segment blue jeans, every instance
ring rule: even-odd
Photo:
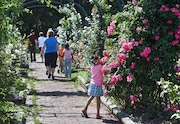
[[[70,58],[66,58],[64,61],[64,65],[65,65],[64,69],[65,73],[65,77],[70,78],[71,78],[71,59]]]

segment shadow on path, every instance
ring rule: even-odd
[[[104,123],[109,124],[122,124],[118,121],[112,120],[102,119]]]
[[[54,91],[52,92],[40,92],[36,93],[36,95],[43,96],[87,96],[87,94],[81,91],[75,92],[64,92],[58,91]]]
[[[57,77],[56,75],[54,80],[50,79],[46,78],[48,79],[34,79],[37,81],[55,81],[64,82],[68,82],[67,79],[61,77],[55,78]]]
[[[60,117],[58,116],[63,117],[82,117],[83,118],[80,113],[67,113],[69,112],[65,113],[60,112],[54,113],[53,113],[47,112],[49,113],[44,113],[40,114],[40,117],[46,118],[49,117]],[[101,119],[102,121],[103,122],[107,124],[121,124],[119,121],[106,119],[103,118]],[[97,119],[94,117],[90,117],[85,119],[87,119],[88,122],[88,119]],[[97,114],[95,113],[90,113],[93,114]]]

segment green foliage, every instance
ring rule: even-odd
[[[59,26],[59,21],[64,15],[59,13],[57,9],[57,6],[52,5],[51,0],[41,0],[41,1],[30,4],[26,4],[27,1],[25,2],[21,13],[17,20],[16,24],[20,30],[22,35],[23,34],[28,35],[31,29],[33,29],[35,30],[37,34],[36,34],[38,37],[38,33],[41,31],[45,32],[44,33],[50,28],[55,28]],[[37,7],[37,5],[44,5],[44,7]],[[30,20],[32,21],[29,21]]]
[[[166,81],[162,78],[161,77],[160,81],[157,82],[157,83],[161,88],[162,89],[161,96],[162,98],[166,95],[168,94],[168,101],[169,105],[168,106],[164,108],[164,110],[167,114],[168,112],[170,113],[171,111],[171,116],[172,114],[171,119],[173,119],[180,120],[180,110],[179,112],[180,108],[179,109],[180,103],[179,105],[180,101],[180,96],[179,92],[180,86],[172,82],[168,81]]]
[[[59,25],[58,30],[59,38],[58,36],[59,41],[63,42],[67,42],[71,40],[74,42],[77,42],[80,38],[80,31],[81,17],[74,8],[74,5],[69,4],[62,6],[61,8],[61,5],[58,11],[60,11],[58,12],[65,15],[65,18],[60,19],[59,24],[60,22],[60,27]]]
[[[0,29],[0,50],[1,48],[0,55],[0,82],[0,123],[14,123],[16,119],[13,113],[17,108],[17,106],[11,103],[12,99],[11,99],[12,94],[11,87],[13,87],[15,82],[16,82],[16,87],[18,87],[23,84],[23,88],[25,88],[27,84],[23,83],[25,84],[21,83],[23,82],[17,74],[16,71],[17,64],[19,61],[20,57],[24,50],[24,46],[22,45],[23,41],[19,31],[18,30],[13,24],[14,24],[15,20],[20,13],[22,2],[21,0],[14,0],[4,1],[0,0],[0,24],[1,22]],[[18,89],[21,90],[22,88]]]
[[[104,41],[106,36],[106,32],[101,28],[100,15],[99,11],[98,13],[98,8],[96,7],[94,7],[92,13],[93,16],[91,20],[89,17],[89,19],[87,18],[88,21],[90,26],[86,27],[84,27],[82,34],[82,40],[84,43],[86,51],[86,55],[85,53],[87,59],[89,59],[91,55],[97,54],[98,55],[102,56],[102,52],[104,49]]]

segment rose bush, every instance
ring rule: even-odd
[[[134,1],[127,5],[122,13],[118,13],[111,19],[113,19],[107,30],[109,35],[117,35],[118,39],[115,43],[113,38],[107,42],[108,48],[106,51],[111,56],[110,58],[106,56],[102,59],[106,61],[104,66],[106,77],[105,81],[105,85],[107,88],[107,93],[116,100],[117,103],[122,105],[126,107],[128,106],[142,108],[150,115],[155,115],[158,110],[162,110],[165,105],[165,101],[160,96],[161,92],[161,88],[155,83],[162,77],[166,80],[170,80],[178,85],[179,83],[176,73],[180,71],[176,67],[179,54],[180,26],[179,20],[180,18],[180,9],[178,4],[172,2],[168,4],[167,1],[164,5],[162,1],[157,2],[149,1],[151,2],[143,1],[138,2]],[[116,27],[111,24],[115,22]],[[132,98],[137,99],[132,102]],[[113,46],[110,42],[113,41]]]

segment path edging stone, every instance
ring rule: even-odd
[[[128,114],[127,114],[123,112],[115,105],[106,98],[103,96],[101,97],[101,101],[115,116],[122,122],[120,123],[127,124],[135,124],[135,122],[134,122],[129,118]],[[83,77],[82,76],[78,76],[78,80],[80,81],[80,85],[87,91],[88,87],[89,86],[85,84],[85,81]]]

